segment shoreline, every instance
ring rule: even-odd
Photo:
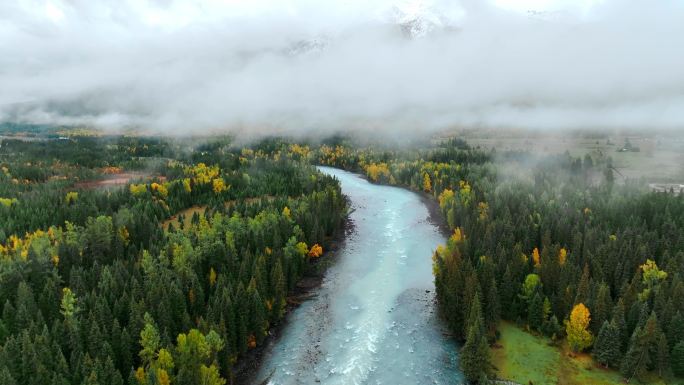
[[[423,203],[428,208],[428,221],[432,224],[439,228],[440,232],[447,238],[452,235],[452,229],[449,228],[446,218],[442,213],[437,199],[430,193],[425,192],[421,190],[414,190],[409,186],[398,184],[393,184],[374,181],[369,178],[362,170],[356,170],[322,164],[318,164],[317,166],[335,168],[349,172],[357,175],[371,184],[385,186],[400,188],[414,193],[418,195]]]
[[[422,191],[416,192],[420,197],[421,201],[424,203],[428,210],[428,221],[439,229],[442,234],[448,239],[451,235],[452,231],[449,227],[445,217],[442,213],[439,203],[431,194]]]
[[[327,269],[337,261],[338,253],[345,242],[348,234],[353,231],[355,225],[348,214],[338,232],[331,237],[330,246],[323,256],[310,264],[306,272],[296,285],[294,290],[287,296],[287,306],[283,318],[269,329],[268,334],[263,343],[245,354],[232,369],[232,376],[228,384],[235,385],[252,385],[257,379],[257,375],[265,354],[281,337],[283,329],[288,325],[291,313],[303,303],[312,297],[317,289],[322,285]],[[427,221],[439,229],[440,233],[446,238],[450,237],[451,232],[437,200],[429,193],[414,190],[407,186],[373,182],[365,174],[348,170],[342,169],[356,174],[371,184],[388,186],[400,188],[416,194],[428,210]],[[256,385],[264,385],[268,383],[268,377]]]
[[[317,289],[322,285],[327,269],[337,261],[338,253],[343,246],[349,233],[353,231],[355,225],[348,214],[343,221],[342,226],[331,236],[329,248],[322,256],[309,264],[307,270],[297,283],[292,291],[288,293],[285,314],[277,323],[271,326],[262,344],[248,351],[232,368],[232,375],[228,383],[232,385],[248,385],[253,384],[260,368],[267,350],[281,338],[283,329],[289,324],[289,318],[292,312],[304,302],[311,298]],[[268,383],[268,377],[262,383]]]

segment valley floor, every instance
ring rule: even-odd
[[[499,327],[501,337],[496,348],[492,348],[492,363],[498,370],[497,377],[514,381],[520,384],[549,385],[602,385],[621,384],[625,383],[618,370],[605,369],[596,364],[589,354],[579,354],[571,358],[569,349],[564,342],[559,346],[552,345],[549,339],[531,334],[512,323],[502,322]],[[659,385],[680,384],[680,382],[665,381],[654,376],[648,384]],[[635,378],[632,383],[639,384]]]

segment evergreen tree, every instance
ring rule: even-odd
[[[589,298],[590,285],[591,275],[590,277],[589,265],[585,263],[583,270],[580,280],[577,286],[577,290],[575,298],[575,304],[586,303]]]
[[[662,377],[668,373],[670,369],[670,358],[669,349],[666,337],[664,333],[660,333],[657,344],[656,367],[658,371],[659,376]]]
[[[561,326],[556,316],[552,315],[548,320],[546,320],[542,326],[542,332],[548,337],[553,339],[557,338],[562,331]]]
[[[466,378],[469,382],[474,383],[478,382],[483,376],[488,374],[490,362],[489,349],[486,338],[482,315],[481,305],[479,297],[479,293],[476,292],[471,305],[468,322],[468,332],[466,342],[461,351],[460,360],[460,364]]]
[[[614,305],[611,322],[616,326],[620,340],[620,351],[625,352],[628,346],[629,342],[629,337],[627,333],[627,325],[625,320],[625,316],[624,303],[622,298],[620,298],[615,306]]]
[[[287,295],[286,290],[286,286],[285,278],[280,260],[278,258],[273,268],[271,274],[271,282],[273,295],[273,299],[271,305],[272,320],[275,321],[281,318],[284,312],[286,304],[285,296]]]
[[[531,327],[536,330],[540,329],[544,320],[543,302],[541,296],[537,292],[532,299],[529,305],[528,310],[528,322]]]
[[[0,385],[16,385],[17,383],[15,379],[12,376],[10,372],[7,368],[8,367],[3,367],[0,371]]]
[[[673,371],[675,375],[680,376],[684,376],[684,341],[681,341],[676,344],[672,350],[671,357],[671,366]]]
[[[629,349],[622,362],[621,371],[628,380],[634,377],[642,380],[646,371],[654,368],[667,366],[667,357],[662,353],[663,357],[659,357],[659,340],[663,339],[662,332],[659,328],[656,313],[652,313],[645,322],[643,328],[637,327],[634,332],[630,341]],[[659,362],[661,358],[664,362]]]
[[[605,321],[610,319],[610,313],[613,306],[610,294],[610,290],[607,284],[601,282],[595,299],[593,302],[592,310],[591,329],[593,333],[597,334]]]
[[[487,292],[487,296],[485,304],[485,315],[486,323],[489,329],[494,329],[498,323],[500,319],[500,306],[499,295],[497,287],[496,280],[492,278]]]
[[[669,326],[667,329],[667,336],[669,345],[672,349],[678,342],[684,341],[684,317],[681,311],[677,311],[670,321]]]
[[[594,345],[593,354],[595,359],[600,363],[606,367],[618,367],[621,356],[620,348],[621,342],[619,336],[619,331],[616,325],[612,322],[604,321]]]
[[[265,331],[267,327],[266,309],[257,288],[256,281],[252,279],[248,288],[247,292],[249,307],[249,313],[251,324],[250,328],[252,331],[257,343],[261,343],[265,335]]]

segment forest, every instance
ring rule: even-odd
[[[542,156],[520,151],[498,151],[473,147],[458,138],[406,149],[362,145],[338,136],[319,143],[297,143],[280,137],[261,140],[247,146],[237,146],[230,138],[180,139],[117,136],[96,138],[75,136],[67,140],[28,141],[4,139],[0,148],[0,247],[0,384],[189,384],[218,385],[236,382],[234,367],[251,350],[260,346],[286,313],[288,295],[341,231],[349,208],[338,181],[317,171],[314,165],[328,165],[360,173],[374,183],[400,186],[425,194],[437,204],[449,232],[448,242],[433,252],[432,261],[439,310],[453,338],[460,342],[459,367],[469,382],[483,384],[499,377],[490,357],[498,339],[502,319],[558,345],[565,344],[576,354],[589,353],[601,367],[617,370],[627,382],[684,376],[684,194],[674,191],[656,193],[636,181],[617,182],[609,156],[574,158],[567,153]],[[131,176],[116,186],[102,183],[117,175]]]
[[[355,149],[343,143],[320,147],[319,162],[365,173],[370,180],[422,191],[436,199],[451,232],[448,242],[436,250],[433,257],[435,281],[440,311],[454,337],[463,343],[459,361],[466,378],[472,383],[486,383],[497,375],[490,361],[491,347],[497,343],[499,320],[511,321],[535,334],[547,336],[553,344],[567,343],[573,353],[589,352],[602,367],[618,369],[626,382],[636,379],[647,384],[657,377],[684,376],[684,194],[678,191],[651,192],[636,180],[617,184],[610,157],[592,158],[574,158],[568,154],[540,156],[518,151],[498,152],[473,148],[460,139],[451,139],[427,150],[405,151],[373,148]]]
[[[0,151],[0,224],[0,301],[3,305],[0,326],[0,384],[192,384],[217,385],[233,382],[232,366],[249,350],[261,345],[271,326],[283,318],[289,293],[313,261],[320,256],[340,228],[347,211],[337,180],[323,175],[301,160],[297,151],[271,157],[258,150],[233,148],[227,140],[213,140],[197,143],[176,143],[155,138],[98,138],[78,137],[65,141],[30,142],[4,139]],[[123,170],[145,170],[147,177],[110,188],[80,181],[100,179]],[[205,210],[183,219],[182,211],[194,205],[204,206]],[[180,212],[180,221],[163,226],[168,217]]]
[[[684,385],[684,0],[0,0],[0,385]]]

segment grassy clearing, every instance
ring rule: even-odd
[[[559,350],[549,345],[542,339],[529,334],[509,323],[503,321],[499,328],[501,335],[498,348],[492,349],[492,362],[498,370],[498,377],[512,380],[522,384],[528,384],[531,380],[532,384],[557,384],[559,372],[558,364],[561,360],[561,355]]]
[[[498,371],[496,376],[523,384],[546,385],[608,385],[625,383],[618,371],[605,369],[597,365],[589,354],[582,354],[571,357],[567,346],[563,345],[558,347],[550,344],[550,340],[530,334],[513,324],[506,322],[501,322],[499,329],[502,335],[499,343],[500,347],[492,349],[492,361]],[[664,381],[654,377],[648,384],[658,385],[675,384],[682,384],[682,381]],[[639,384],[635,378],[631,383]]]
[[[190,227],[192,218],[195,212],[199,215],[203,216],[207,208],[205,204],[204,206],[193,206],[187,209],[182,210],[163,222],[162,223],[163,230],[168,230],[169,225],[172,224],[177,230],[180,223],[178,219],[180,215],[185,215],[184,226],[186,228]],[[276,199],[276,197],[269,195],[262,195],[264,196],[245,198],[241,201],[249,205],[259,203],[263,199],[268,201],[272,201]],[[228,207],[235,205],[238,201],[237,200],[225,201],[225,206]]]
[[[181,214],[184,215],[184,228],[191,226],[191,221],[194,213],[198,213],[198,215],[202,216],[206,210],[207,206],[194,206],[187,209],[181,211],[171,217],[162,223],[163,230],[168,230],[169,225],[172,224],[177,230],[180,224],[179,217]]]

